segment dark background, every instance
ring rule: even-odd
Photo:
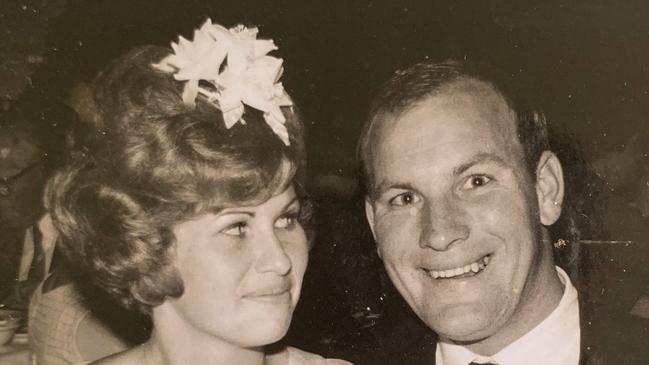
[[[355,143],[373,90],[395,70],[422,59],[460,58],[492,63],[526,86],[525,93],[543,107],[556,138],[555,146],[565,164],[571,202],[577,207],[574,218],[585,240],[630,242],[586,243],[592,254],[581,257],[576,269],[586,274],[595,265],[604,274],[598,279],[614,293],[633,293],[618,304],[623,311],[647,282],[642,266],[646,260],[649,208],[649,127],[649,1],[423,1],[331,1],[104,0],[36,0],[26,1],[0,0],[0,96],[3,124],[20,121],[31,125],[46,150],[60,150],[69,114],[63,103],[75,81],[88,81],[106,62],[134,46],[149,43],[167,45],[180,34],[191,39],[193,30],[207,18],[226,26],[241,24],[260,27],[260,38],[273,38],[285,63],[284,84],[302,111],[308,124],[309,169],[318,210],[320,233],[307,277],[304,296],[291,338],[307,347],[329,340],[314,332],[330,334],[350,330],[334,321],[370,327],[391,294],[377,263],[362,215],[356,188]]]
[[[621,152],[635,133],[640,133],[644,139],[649,97],[649,4],[644,1],[529,1],[524,2],[508,1],[256,1],[182,0],[138,1],[46,0],[16,1],[2,0],[2,73],[29,80],[19,95],[3,74],[3,99],[18,100],[22,107],[32,111],[61,101],[75,80],[89,79],[108,60],[136,45],[151,43],[167,45],[180,34],[191,39],[193,29],[209,17],[215,22],[230,26],[240,23],[260,26],[260,37],[274,38],[280,49],[277,55],[285,59],[285,84],[305,114],[310,125],[311,169],[319,173],[352,174],[354,168],[350,158],[371,91],[394,70],[424,58],[439,60],[451,57],[490,62],[506,70],[529,85],[529,92],[541,101],[555,128],[573,137],[588,158],[594,160],[609,152]],[[31,58],[24,67],[21,58]]]

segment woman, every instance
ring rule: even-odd
[[[127,307],[150,314],[154,330],[146,343],[98,362],[104,364],[347,364],[338,360],[329,360],[292,348],[268,349],[286,334],[299,295],[308,254],[308,241],[303,224],[309,219],[301,198],[300,180],[304,163],[303,126],[280,84],[276,82],[281,71],[281,60],[266,54],[275,48],[272,41],[256,40],[256,30],[239,27],[228,30],[208,21],[195,33],[193,42],[181,38],[171,55],[167,49],[150,46],[136,49],[121,57],[97,77],[87,110],[95,130],[90,132],[72,162],[51,181],[48,190],[48,206],[61,237],[62,248],[76,269]]]

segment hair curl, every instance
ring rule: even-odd
[[[46,203],[60,234],[63,251],[74,266],[126,307],[146,313],[169,297],[179,297],[183,291],[183,282],[170,261],[169,250],[174,240],[172,226],[203,212],[214,211],[233,205],[263,201],[283,190],[296,179],[302,179],[304,162],[303,125],[293,108],[283,108],[292,145],[286,147],[264,122],[262,112],[246,107],[244,114],[247,124],[226,129],[220,110],[207,101],[199,99],[195,108],[184,105],[181,98],[182,84],[169,75],[150,66],[168,55],[171,50],[153,46],[145,46],[131,51],[116,60],[97,76],[92,86],[89,127],[77,136],[69,163],[50,180],[46,194]]]

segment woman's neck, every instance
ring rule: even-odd
[[[153,318],[154,328],[150,339],[144,346],[144,357],[147,365],[155,365],[208,364],[213,365],[226,364],[263,365],[265,356],[263,347],[257,348],[244,348],[230,343],[220,338],[211,335],[195,328],[182,319],[173,308],[166,303],[154,308]]]

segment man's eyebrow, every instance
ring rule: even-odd
[[[475,155],[467,162],[460,165],[453,169],[453,175],[456,176],[460,175],[473,166],[482,163],[494,163],[502,167],[507,167],[507,163],[499,156],[495,154],[487,152],[483,152]]]
[[[376,196],[390,189],[408,190],[412,190],[414,189],[412,185],[408,183],[400,183],[389,180],[382,180],[372,191],[372,195]]]
[[[508,167],[507,163],[499,156],[493,153],[487,152],[480,152],[475,155],[468,161],[453,169],[453,175],[458,176],[473,166],[480,163],[494,163],[502,167]],[[384,179],[379,182],[374,188],[370,190],[370,195],[374,198],[386,191],[390,189],[414,190],[414,187],[408,183],[396,182],[392,180]]]

